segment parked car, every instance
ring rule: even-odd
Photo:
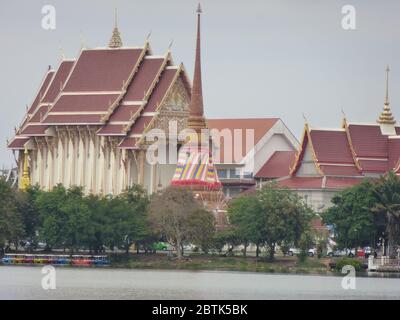
[[[159,242],[157,243],[153,243],[151,246],[151,248],[155,251],[166,251],[168,248],[168,244],[167,244],[163,242]]]
[[[45,242],[32,242],[28,240],[24,241],[25,240],[21,241],[20,242],[20,246],[25,250],[42,250],[46,249],[47,245]]]
[[[355,249],[341,249],[337,250],[328,250],[328,254],[326,254],[330,257],[342,257],[346,256],[350,257],[354,257],[356,253],[355,250]]]
[[[309,249],[308,254],[309,257],[313,257],[317,255],[318,253],[317,254],[317,249],[315,248],[311,248],[313,249]]]
[[[297,248],[290,248],[288,252],[288,254],[289,256],[300,255],[301,251],[301,249]],[[316,255],[317,255],[317,250],[314,248],[310,249],[307,251],[308,256],[313,257]]]

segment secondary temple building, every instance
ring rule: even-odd
[[[318,211],[323,211],[331,205],[331,200],[335,193],[345,188],[360,183],[365,177],[377,178],[390,171],[400,174],[400,127],[396,123],[390,108],[388,91],[389,69],[387,67],[386,94],[383,110],[376,123],[358,123],[348,122],[345,117],[340,128],[334,129],[312,128],[306,122],[303,134],[301,145],[289,174],[285,177],[279,178],[279,185],[291,188],[300,194]]]
[[[131,185],[139,183],[152,193],[170,185],[177,167],[177,163],[150,163],[145,156],[153,141],[148,141],[147,136],[153,129],[159,129],[166,133],[165,142],[168,152],[177,153],[185,141],[178,133],[190,126],[190,105],[192,98],[192,84],[183,64],[175,65],[170,49],[163,55],[154,55],[148,40],[141,47],[127,47],[123,45],[116,21],[109,47],[92,49],[83,48],[76,59],[63,59],[56,69],[48,68],[33,102],[27,109],[25,117],[15,132],[15,136],[7,145],[15,153],[18,169],[19,188],[37,184],[46,191],[58,184],[83,186],[85,193],[102,194],[118,194]],[[298,146],[297,140],[280,119],[207,119],[204,124],[212,133],[212,150],[215,167],[226,196],[233,196],[254,186],[259,182],[289,175],[289,164],[293,159]],[[200,49],[196,54],[198,61],[195,68],[200,68]],[[198,48],[200,43],[200,18],[199,14],[198,37]],[[233,138],[223,138],[222,130]]]

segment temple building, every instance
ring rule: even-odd
[[[339,191],[359,183],[366,177],[377,178],[390,171],[400,173],[400,127],[396,123],[391,111],[388,92],[389,68],[387,68],[386,89],[386,95],[383,110],[376,123],[369,124],[348,122],[344,116],[342,127],[335,129],[311,128],[307,122],[305,125],[301,145],[288,176],[279,178],[279,185],[288,187],[296,191],[306,199],[309,204],[313,206],[316,211],[323,211],[330,206],[332,197]]]
[[[296,151],[298,150],[299,144],[296,138],[280,118],[259,118],[257,119],[208,119],[207,124],[214,142],[213,157],[218,173],[219,178],[223,185],[225,195],[229,198],[235,197],[242,192],[260,185],[264,182],[288,176],[290,166],[294,160]]]
[[[199,14],[195,72],[193,86],[183,64],[175,65],[170,48],[163,55],[155,55],[147,38],[143,46],[135,47],[123,46],[117,20],[107,48],[82,48],[76,59],[63,59],[56,69],[49,67],[44,76],[34,100],[27,108],[24,119],[15,131],[15,136],[7,145],[14,152],[18,167],[18,182],[20,188],[38,184],[43,190],[50,190],[59,183],[67,187],[76,185],[83,187],[85,193],[102,194],[118,194],[133,184],[141,184],[151,194],[170,185],[176,172],[177,162],[153,163],[147,160],[147,152],[154,142],[151,132],[159,130],[167,134],[162,140],[169,155],[174,153],[178,161],[178,152],[187,140],[178,133],[188,128],[196,129],[205,128],[216,131],[225,129],[234,137],[231,144],[213,131],[209,157],[215,160],[212,166],[217,184],[221,184],[226,195],[233,195],[253,186],[259,181],[282,177],[287,174],[288,167],[276,170],[276,158],[284,157],[286,163],[298,146],[297,140],[280,119],[206,119],[202,107],[201,77],[200,60],[200,16]],[[246,144],[246,137],[234,134],[239,129],[253,131],[254,144]],[[231,152],[235,154],[240,145],[240,157],[227,157]],[[272,170],[266,167],[270,160]]]

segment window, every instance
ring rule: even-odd
[[[225,169],[221,169],[223,170],[218,170],[218,177],[221,179],[227,179],[227,170]]]
[[[240,171],[236,169],[230,169],[230,179],[240,179]]]
[[[247,179],[252,179],[253,177],[253,173],[244,173],[244,178]]]

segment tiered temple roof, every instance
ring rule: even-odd
[[[344,118],[341,128],[335,129],[326,129],[310,128],[307,122],[305,125],[300,149],[291,168],[289,177],[281,179],[280,185],[296,189],[341,189],[361,182],[363,177],[378,177],[390,171],[400,174],[400,128],[396,124],[389,105],[388,90],[389,68],[387,68],[386,93],[383,111],[375,124],[350,123]]]
[[[341,129],[313,129],[306,125],[304,131],[301,147],[291,168],[290,177],[280,181],[280,184],[292,188],[343,188],[361,182],[361,178],[368,176],[375,177],[382,175],[391,170],[398,171],[400,155],[400,135],[384,135],[379,124],[364,124],[348,123],[345,119]],[[301,171],[302,165],[314,164],[315,170]],[[311,154],[311,160],[306,156],[307,152]],[[396,132],[400,132],[400,127],[395,127]]]
[[[186,93],[190,98],[191,86],[182,64],[178,66],[174,65],[170,51],[162,56],[153,56],[149,43],[146,41],[145,46],[138,48],[129,48],[123,47],[111,48],[83,49],[76,60],[63,60],[56,70],[48,70],[36,96],[14,138],[7,146],[12,149],[19,150],[26,148],[30,137],[50,135],[49,129],[58,126],[102,126],[96,134],[104,136],[118,136],[126,138],[120,144],[120,148],[135,149],[138,141],[147,127],[157,114],[158,108],[169,93],[175,82],[180,78],[184,85]]]

